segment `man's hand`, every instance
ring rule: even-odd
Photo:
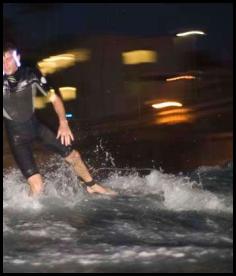
[[[67,120],[61,120],[60,123],[57,135],[57,139],[60,138],[61,138],[61,143],[65,145],[66,146],[71,145],[71,142],[74,141],[74,137],[72,133],[68,124]]]
[[[90,187],[88,186],[86,187],[88,192],[88,193],[93,194],[91,193],[96,193],[108,195],[115,196],[119,193],[116,192],[111,190],[112,189],[105,188],[100,185],[96,184],[94,184],[94,185]]]

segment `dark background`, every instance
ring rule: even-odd
[[[49,76],[56,87],[63,80],[77,83],[81,93],[75,101],[65,103],[66,109],[74,114],[71,125],[78,138],[77,143],[85,157],[96,167],[105,159],[105,153],[95,154],[94,150],[101,142],[119,166],[133,166],[137,167],[160,166],[170,171],[188,170],[201,165],[209,165],[224,164],[232,159],[233,117],[233,83],[233,3],[157,4],[120,4],[82,4],[50,3],[44,4],[14,3],[3,3],[3,39],[15,41],[21,50],[24,63],[34,65],[42,58],[73,48],[78,48],[84,45],[93,49],[97,56],[87,67],[79,65],[73,69]],[[164,64],[171,64],[166,67],[153,68],[147,65],[134,66],[130,70],[109,62],[117,53],[129,48],[151,46],[155,43],[163,48],[173,44],[175,33],[196,29],[202,30],[208,35],[204,38],[195,38],[186,46],[187,52],[180,51],[181,57],[176,54],[177,59],[168,59],[168,52]],[[153,123],[156,113],[145,106],[142,101],[155,85],[158,99],[161,88],[167,95],[186,89],[182,99],[187,107],[194,108],[192,114],[197,118],[194,122],[162,125]],[[199,80],[188,87],[187,82],[173,88],[165,88],[163,80],[166,76],[190,71],[199,76]],[[152,84],[150,91],[140,89],[129,91],[139,103],[132,111],[127,103],[130,98],[121,96],[127,92],[123,87],[133,82],[140,88]],[[56,124],[56,118],[50,107],[37,113],[44,122],[53,128]],[[105,91],[111,91],[111,95],[107,95]],[[178,69],[173,70],[172,64]]]

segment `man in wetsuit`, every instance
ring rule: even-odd
[[[50,93],[46,78],[42,76],[40,72],[31,68],[21,67],[20,61],[20,57],[15,46],[8,43],[3,48],[3,115],[11,149],[15,160],[25,178],[26,178],[30,187],[30,194],[34,196],[38,195],[42,192],[44,187],[42,178],[39,172],[32,153],[31,146],[33,141],[38,140],[50,148],[55,152],[61,155],[68,163],[72,165],[76,173],[84,182],[85,188],[88,193],[116,194],[109,189],[103,187],[94,181],[82,159],[78,151],[72,148],[72,142],[74,138],[66,119],[64,105],[60,98],[54,93]],[[57,114],[59,122],[59,126],[57,136],[37,119],[34,112],[34,99],[37,90],[49,98]]]

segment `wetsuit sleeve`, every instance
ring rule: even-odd
[[[52,100],[54,99],[56,94],[55,92],[55,88],[53,87],[45,76],[43,76],[39,69],[35,68],[33,72],[35,78],[33,79],[35,80],[34,84],[36,87],[36,89],[40,91],[44,96],[48,97],[50,101],[54,101]]]

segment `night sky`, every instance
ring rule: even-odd
[[[187,30],[198,29],[205,31],[208,36],[207,42],[209,47],[217,52],[221,51],[228,57],[232,56],[233,46],[232,47],[233,35],[233,4],[229,3],[212,3],[206,4],[202,3],[192,4],[175,4],[171,3],[165,4],[121,4],[87,4],[71,3],[39,4],[5,3],[3,12],[4,18],[8,20],[13,27],[15,35],[20,43],[33,45],[37,48],[45,45],[54,39],[67,36],[75,36],[97,34],[110,34],[148,36],[172,35],[178,32]]]

